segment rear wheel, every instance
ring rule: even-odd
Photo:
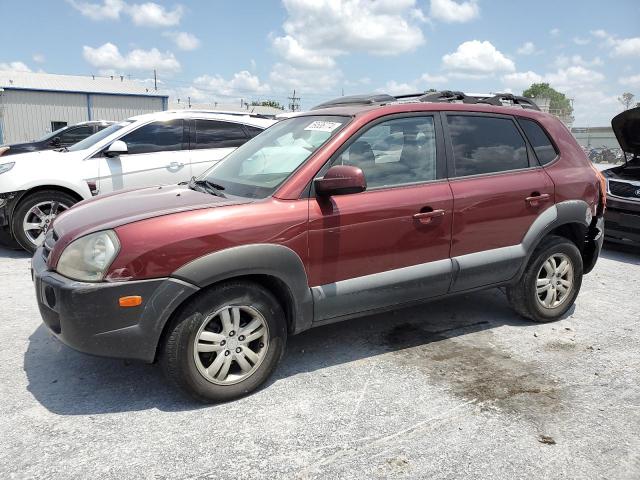
[[[270,376],[283,354],[287,335],[285,316],[280,304],[270,292],[259,285],[249,282],[229,282],[218,286],[195,298],[183,311],[169,328],[162,350],[161,363],[167,376],[184,391],[203,402],[216,402],[234,399],[254,391]]]
[[[12,229],[14,237],[18,244],[26,250],[33,253],[43,242],[46,231],[53,220],[57,215],[73,206],[78,201],[70,195],[61,191],[51,190],[44,190],[28,195],[22,199],[14,211],[12,223]]]
[[[550,236],[543,240],[532,256],[523,275],[516,285],[510,286],[507,290],[507,296],[512,307],[522,316],[536,322],[549,322],[559,319],[573,305],[581,287],[583,272],[583,267],[581,254],[575,244],[565,238],[557,236]]]

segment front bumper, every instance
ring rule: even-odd
[[[85,353],[108,357],[141,360],[149,363],[154,361],[157,347],[163,328],[170,316],[185,299],[197,291],[198,287],[177,279],[169,278],[113,283],[88,283],[72,280],[47,269],[41,246],[35,253],[32,262],[32,273],[38,305],[44,323],[57,338],[72,348]],[[140,295],[143,299],[143,304],[137,307],[121,308],[118,301],[120,296]]]
[[[607,199],[607,209],[605,215],[605,223],[606,239],[615,243],[628,244],[640,244],[640,201],[634,200],[624,200],[617,198],[613,198],[609,196]]]
[[[14,192],[0,193],[0,227],[5,227],[10,226],[11,221],[11,217],[13,213],[14,208],[16,204],[24,192],[22,191],[16,191]]]

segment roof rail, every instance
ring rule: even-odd
[[[503,100],[504,101],[510,102],[514,105],[518,105],[525,109],[530,109],[540,111],[540,109],[535,102],[531,99],[526,97],[518,96],[508,93],[498,93],[492,97],[484,99],[478,100],[477,103],[484,103],[497,106],[504,106]]]
[[[519,106],[525,109],[540,110],[533,100],[525,97],[518,96],[508,93],[501,93],[493,95],[468,95],[460,91],[443,90],[435,92],[406,94],[393,96],[386,94],[376,94],[356,95],[339,97],[322,103],[311,108],[311,110],[321,109],[331,107],[354,105],[381,105],[389,103],[417,101],[420,102],[453,102],[471,104],[484,103],[497,106],[505,106],[505,102],[509,102],[513,105]]]
[[[351,105],[369,105],[395,102],[398,98],[387,94],[365,94],[363,95],[342,96],[319,104],[311,108],[311,110],[333,107]]]

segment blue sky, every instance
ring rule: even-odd
[[[333,0],[233,1],[59,0],[31,0],[27,2],[0,0],[0,11],[4,20],[1,32],[0,68],[67,74],[123,74],[147,81],[156,67],[161,87],[173,96],[198,102],[235,102],[240,100],[273,99],[285,104],[294,87],[302,100],[303,108],[339,95],[375,91],[399,93],[437,87],[471,92],[510,91],[517,93],[534,81],[547,81],[574,99],[576,126],[605,125],[622,107],[617,98],[623,91],[633,92],[640,102],[640,3],[636,0],[599,1],[401,0]]]

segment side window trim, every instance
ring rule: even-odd
[[[512,115],[482,112],[460,111],[442,111],[442,125],[445,139],[447,170],[447,179],[453,180],[491,176],[506,174],[513,172],[528,170],[534,168],[541,168],[537,161],[537,157],[533,156],[534,152],[516,119]],[[527,150],[527,167],[500,171],[458,176],[455,173],[455,161],[453,151],[453,145],[448,122],[448,115],[458,116],[484,117],[506,119],[511,120],[522,138]]]
[[[392,120],[404,119],[414,117],[433,117],[436,140],[436,178],[432,180],[414,182],[395,185],[367,188],[363,195],[370,191],[376,191],[400,188],[405,188],[410,186],[440,182],[447,179],[446,172],[446,164],[444,138],[439,112],[434,111],[422,112],[406,112],[381,116],[359,128],[340,148],[336,150],[314,176],[309,187],[304,191],[309,193],[309,197],[314,198],[315,194],[313,183],[314,179],[322,177],[333,163],[354,143],[359,139],[362,134],[379,124]]]

